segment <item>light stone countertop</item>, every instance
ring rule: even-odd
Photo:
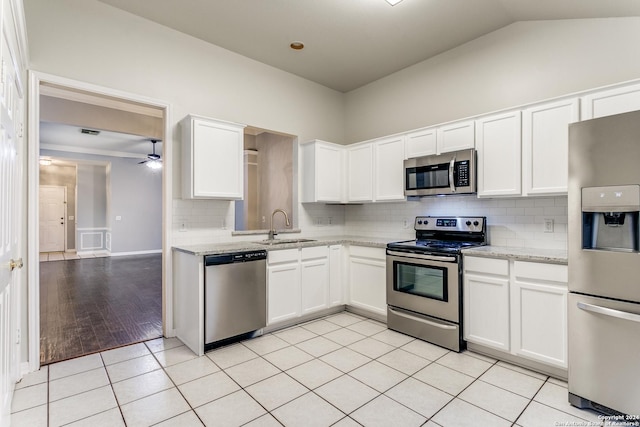
[[[264,249],[268,251],[275,250],[298,248],[339,244],[352,244],[360,246],[365,246],[385,249],[388,242],[397,241],[394,239],[389,239],[358,236],[324,236],[322,237],[310,237],[311,241],[292,243],[288,243],[273,245],[267,245],[256,243],[263,239],[256,238],[256,241],[226,242],[192,245],[182,245],[174,246],[172,249],[197,256],[203,256]],[[275,240],[289,240],[289,237],[283,238]]]
[[[464,255],[485,257],[496,258],[509,259],[521,261],[540,262],[559,264],[567,264],[568,259],[566,250],[527,248],[506,247],[490,245],[466,249],[462,250]]]

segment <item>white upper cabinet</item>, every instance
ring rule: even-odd
[[[579,100],[574,98],[535,106],[523,110],[522,135],[523,195],[563,195],[567,193],[568,170],[568,124],[579,121]]]
[[[507,113],[483,117],[476,121],[476,136],[478,163],[477,172],[478,197],[517,195],[521,195],[521,111],[514,111]]]
[[[379,139],[374,141],[356,144],[347,148],[347,159],[348,181],[347,188],[348,202],[361,202],[394,201],[405,200],[404,191],[404,156],[405,144],[404,135]]]
[[[582,97],[582,120],[586,120],[633,111],[640,110],[640,84],[634,84],[612,89],[604,90],[589,94]]]
[[[318,140],[314,140],[300,145],[302,160],[302,192],[301,199],[302,203],[317,202],[339,203],[343,201],[345,184],[344,175],[344,158],[345,154],[343,146]]]
[[[182,122],[182,174],[183,184],[182,197],[186,199],[202,198],[234,200],[243,198],[243,157],[244,125],[216,120],[192,115],[188,115]]]
[[[348,188],[348,202],[373,202],[373,144],[369,143],[363,143],[351,146],[347,150]]]
[[[465,121],[460,121],[441,126],[437,130],[437,139],[438,153],[442,153],[475,148],[476,142],[474,128],[475,124],[473,120],[469,120]]]
[[[374,142],[375,152],[374,159],[375,163],[374,170],[374,178],[375,188],[374,201],[394,201],[405,200],[404,191],[404,136],[397,136],[378,140]]]
[[[424,129],[409,133],[406,135],[405,146],[405,156],[407,159],[430,155],[437,154],[437,128],[433,127],[433,128]]]

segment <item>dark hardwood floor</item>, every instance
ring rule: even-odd
[[[40,364],[47,364],[105,350],[162,336],[162,254],[110,257],[40,262]]]

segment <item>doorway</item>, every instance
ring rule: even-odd
[[[95,297],[102,302],[101,306],[87,304],[85,312],[74,316],[77,327],[75,332],[86,339],[77,346],[86,354],[131,343],[112,340],[108,338],[130,335],[143,336],[137,341],[167,335],[167,308],[172,303],[164,297],[171,280],[167,277],[168,263],[167,249],[169,230],[161,226],[155,233],[161,237],[161,249],[154,253],[147,254],[136,251],[115,257],[101,257],[59,262],[65,266],[54,267],[54,263],[39,264],[39,254],[43,248],[41,243],[29,251],[30,271],[38,280],[30,281],[29,353],[30,369],[37,369],[40,363],[40,344],[47,320],[40,307],[56,288],[46,281],[55,277],[56,270],[63,270],[66,282],[81,283],[74,294],[82,304],[87,302],[86,298]],[[44,109],[53,102],[58,106],[54,114],[76,111],[70,103],[82,104],[82,113],[97,109],[102,111],[113,110],[116,115],[132,114],[136,117],[144,116],[144,112],[154,110],[160,116],[155,118],[155,123],[159,122],[161,135],[153,134],[152,138],[165,140],[162,147],[163,167],[160,171],[161,191],[160,209],[162,213],[160,224],[170,216],[171,189],[166,185],[167,175],[171,173],[170,148],[171,140],[167,125],[168,119],[168,104],[83,83],[60,78],[32,73],[31,78],[32,92],[30,111],[31,124],[29,141],[31,153],[40,153],[41,146],[39,123],[49,114]],[[112,280],[114,271],[121,272],[126,279],[127,291],[138,289],[134,293],[138,298],[122,292],[127,303],[107,304],[108,298],[113,297],[117,286]],[[108,322],[108,326],[98,327],[94,321],[106,317],[99,311],[100,306],[121,308],[129,307],[129,314],[122,312],[119,320]],[[32,201],[39,192],[38,157],[32,155],[29,159],[29,175],[33,184],[29,186],[29,197]],[[150,278],[157,273],[159,284],[152,293],[135,288],[139,277]],[[36,204],[35,212],[30,210],[29,235],[35,236],[40,224],[34,224],[33,218],[43,209]],[[145,307],[157,317],[147,321],[136,320],[130,313],[145,311]],[[64,312],[64,300],[56,298],[61,310],[57,311],[63,318],[70,314]],[[83,279],[78,282],[77,278],[70,279],[69,273],[82,270]],[[88,119],[91,129],[96,127],[89,116],[81,115],[80,120]],[[135,329],[145,333],[130,334],[126,328]],[[137,164],[145,160],[143,156],[137,159],[130,159]],[[101,339],[98,333],[106,331],[107,339]],[[70,211],[64,217],[78,219]],[[107,124],[102,123],[100,129],[111,129]],[[105,121],[105,114],[100,114],[99,120]],[[106,236],[105,240],[110,243],[112,237]],[[149,121],[142,120],[142,125],[148,125]],[[74,347],[69,343],[60,345]],[[87,122],[76,122],[79,126]],[[101,284],[99,290],[94,284]],[[65,98],[68,93],[71,99]]]

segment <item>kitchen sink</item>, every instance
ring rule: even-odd
[[[277,239],[265,240],[256,242],[254,242],[259,244],[272,246],[273,245],[294,244],[298,243],[311,242],[316,241],[312,239],[306,239],[302,238],[300,239]]]

